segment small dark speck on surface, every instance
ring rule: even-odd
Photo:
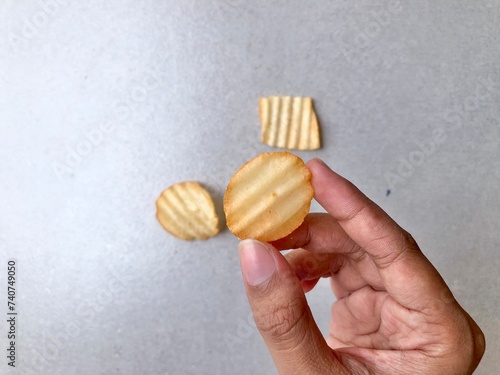
[[[389,189],[387,189],[386,192],[386,197],[390,195],[391,194],[391,190]]]

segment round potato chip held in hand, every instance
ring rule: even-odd
[[[184,240],[207,239],[216,235],[219,231],[219,221],[215,210],[213,201],[209,194],[198,182],[190,181],[176,183],[163,191],[156,202],[157,211],[156,216],[163,228],[175,236]]]
[[[302,160],[294,154],[285,151],[279,152],[263,153],[252,159],[239,168],[230,181],[224,197],[224,209],[228,228],[240,239],[253,238],[261,241],[270,242],[284,237],[289,234],[301,224],[308,213],[314,192],[311,182],[311,173]]]

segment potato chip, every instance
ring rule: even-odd
[[[284,97],[273,96],[259,99],[259,111],[261,123],[262,137],[262,142],[273,147],[302,150],[313,150],[321,148],[320,132],[317,118],[311,97],[294,97],[288,96]]]
[[[314,195],[314,191],[311,182],[311,173],[302,160],[298,156],[285,151],[279,152],[263,153],[252,159],[239,168],[229,182],[224,198],[224,208],[228,229],[241,239],[252,238],[263,241],[273,241],[288,235],[300,225],[309,211],[311,201]]]
[[[162,227],[173,235],[184,240],[205,239],[215,236],[219,231],[219,220],[215,210],[214,203],[208,192],[197,182],[188,181],[178,183],[171,186],[162,192],[156,202],[156,206],[157,210],[156,215],[158,220]]]

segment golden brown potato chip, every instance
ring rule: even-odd
[[[285,151],[280,152],[263,153],[252,159],[239,168],[229,182],[224,198],[224,208],[228,229],[241,239],[252,238],[263,241],[273,241],[288,235],[300,225],[309,211],[311,201],[314,195],[311,179],[311,173],[302,160],[297,156]]]
[[[321,148],[320,132],[317,117],[313,107],[313,103],[311,97],[285,97],[271,96],[271,97],[259,99],[259,111],[261,123],[262,137],[262,142],[270,146],[290,149],[307,150],[313,150]]]
[[[215,236],[219,231],[219,221],[215,209],[214,204],[208,192],[197,182],[192,182],[188,181],[175,184],[163,191],[156,202],[157,211],[156,216],[163,228],[175,236],[184,240],[205,239]]]

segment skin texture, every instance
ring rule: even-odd
[[[290,235],[271,244],[250,240],[241,241],[239,248],[244,283],[256,324],[271,354],[280,374],[421,374],[460,375],[471,374],[477,366],[485,350],[484,334],[470,316],[462,309],[437,271],[420,250],[415,240],[383,211],[348,181],[332,171],[321,160],[313,159],[307,164],[313,175],[312,180],[316,199],[329,214],[310,214],[301,226]],[[307,304],[304,293],[312,289],[320,277],[329,277],[337,301],[332,305],[329,335],[325,340],[318,328]],[[283,256],[279,250],[297,249]]]

